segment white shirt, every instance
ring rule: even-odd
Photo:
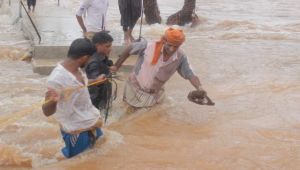
[[[79,87],[84,85],[76,79],[76,78],[72,73],[67,70],[59,63],[54,70],[53,70],[48,78],[47,87],[53,88],[60,93],[62,93],[62,97],[59,100],[57,104],[56,111],[54,115],[55,119],[61,124],[63,130],[67,132],[88,128],[94,125],[100,117],[99,111],[92,105],[89,93],[87,87],[78,88],[70,93],[65,92],[61,92],[66,89]],[[81,73],[84,78],[85,84],[87,83],[87,78],[85,74],[79,69]]]
[[[141,66],[141,68],[139,72],[136,76],[136,80],[137,79],[140,86],[144,89],[149,89],[152,85],[157,74],[160,68],[172,62],[177,59],[177,52],[174,53],[167,61],[163,61],[163,48],[161,49],[161,53],[157,63],[154,66],[152,63],[153,56],[155,49],[155,43],[148,43],[147,47],[145,51],[144,57],[144,61]]]
[[[101,31],[105,29],[106,21],[106,15],[109,3],[108,0],[84,0],[80,6],[80,7],[76,14],[78,16],[82,16],[83,14],[87,14],[84,23],[85,21],[85,26],[87,30],[87,32],[97,32]]]

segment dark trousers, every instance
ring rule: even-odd
[[[36,0],[27,0],[28,9],[32,8],[31,7],[31,6],[35,7],[36,3]]]
[[[121,16],[121,24],[123,27],[123,31],[127,31],[129,29],[133,29],[135,25],[141,14],[141,0],[118,0],[119,8]]]

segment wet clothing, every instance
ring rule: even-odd
[[[161,103],[164,97],[164,89],[161,89],[157,94],[146,92],[138,86],[137,86],[138,84],[131,79],[126,82],[124,89],[124,93],[123,100],[125,101],[132,106],[140,108],[141,107],[150,107],[158,103]]]
[[[160,102],[164,94],[164,90],[163,86],[170,78],[176,71],[185,79],[191,79],[194,75],[194,74],[186,56],[182,50],[178,49],[167,61],[163,61],[162,50],[158,61],[154,66],[152,63],[153,54],[155,50],[155,43],[148,43],[145,41],[140,42],[136,42],[132,44],[132,49],[130,50],[130,54],[139,56],[136,64],[133,71],[130,75],[128,79],[124,93],[124,100],[129,104],[136,107],[148,107]],[[134,92],[134,95],[131,93]],[[130,86],[130,88],[127,87]]]
[[[129,29],[133,29],[135,25],[141,14],[141,0],[118,0],[119,8],[121,16],[121,26],[123,26],[123,31],[127,31]]]
[[[80,6],[80,7],[76,14],[78,16],[84,16],[82,15],[86,14],[86,16],[84,20],[87,31],[88,32],[99,32],[103,30],[105,30],[106,22],[106,17],[107,11],[109,4],[109,0],[84,0]]]
[[[86,129],[92,126],[97,122],[100,117],[99,111],[93,106],[90,100],[90,96],[87,88],[79,88],[74,91],[70,90],[70,92],[61,90],[65,89],[78,88],[78,87],[86,85],[88,81],[86,75],[82,73],[85,83],[79,82],[73,74],[67,70],[60,64],[58,64],[51,73],[48,79],[47,83],[47,87],[55,89],[57,92],[62,93],[61,99],[58,101],[55,114],[53,115],[56,120],[60,123],[61,127],[65,132],[69,132],[74,131],[81,129]],[[79,69],[80,73],[82,71]]]
[[[98,110],[92,105],[87,87],[77,88],[87,85],[88,80],[85,74],[79,69],[84,79],[84,84],[76,79],[74,75],[66,69],[60,64],[58,64],[51,73],[47,81],[47,87],[54,89],[62,96],[57,103],[54,118],[59,122],[63,138],[65,142],[65,146],[62,150],[65,157],[69,158],[76,155],[91,146],[95,141],[102,133],[100,128],[102,124],[101,118]],[[95,130],[98,132],[93,137],[88,134]],[[70,91],[66,91],[66,89],[70,89]]]
[[[85,69],[86,71],[87,77],[90,79],[95,79],[102,74],[108,75],[110,74],[109,69],[109,67],[113,65],[113,62],[107,57],[97,53],[95,53],[91,58]],[[94,106],[99,109],[106,109],[112,93],[112,86],[111,82],[108,82],[108,81],[103,84],[102,84],[95,86],[88,87],[91,99],[91,100]]]
[[[96,128],[95,130],[91,130],[82,132],[79,134],[73,134],[67,133],[62,130],[61,129],[61,134],[65,143],[65,147],[61,150],[63,154],[66,158],[70,158],[80,153],[89,148],[93,147],[93,146],[98,138],[103,135],[103,133],[100,128]]]

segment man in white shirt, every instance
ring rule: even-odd
[[[44,113],[47,117],[53,115],[60,125],[63,139],[65,143],[65,147],[61,150],[65,157],[70,158],[82,152],[86,149],[93,146],[96,140],[103,134],[100,128],[102,125],[102,120],[98,110],[92,105],[87,87],[88,80],[85,74],[81,70],[85,65],[94,51],[94,47],[90,40],[85,38],[81,38],[73,41],[69,49],[67,58],[63,62],[59,63],[49,76],[47,83],[48,91],[46,92],[45,103],[42,107]],[[101,75],[93,80],[89,80],[89,83],[99,81],[105,80],[105,76]]]
[[[82,30],[85,37],[91,39],[95,33],[105,30],[106,20],[106,15],[109,4],[109,0],[84,0],[80,6],[80,7],[77,12],[76,15],[77,20]],[[82,15],[86,14],[86,17],[83,19]]]

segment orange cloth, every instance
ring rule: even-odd
[[[180,29],[178,29],[170,28],[166,30],[165,33],[164,37],[167,42],[172,45],[176,46],[180,46],[185,40],[185,36],[182,30]],[[164,43],[164,39],[162,38],[160,41],[156,42],[155,47],[155,48],[152,61],[152,65],[155,65],[158,61],[160,54],[162,48]]]
[[[176,46],[180,46],[185,40],[185,36],[182,30],[180,29],[179,29],[170,28],[165,31],[165,37],[167,42],[172,45]]]
[[[161,50],[163,46],[163,39],[159,40],[161,41],[156,42],[155,47],[155,48],[151,64],[154,65],[157,63],[161,52]]]

